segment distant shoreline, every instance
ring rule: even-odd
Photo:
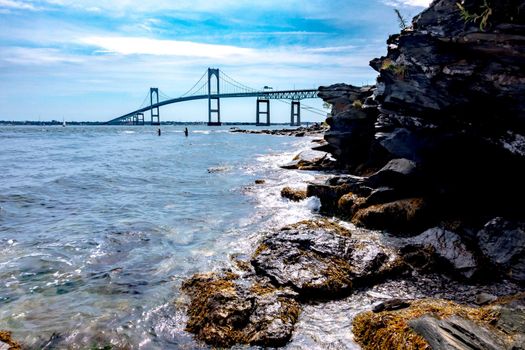
[[[15,126],[61,126],[64,122],[55,120],[51,121],[4,121],[0,120],[0,125]],[[67,125],[82,126],[88,126],[109,125],[105,122],[74,121],[66,121]],[[161,122],[161,125],[207,125],[207,122],[184,122],[170,121]],[[256,123],[252,122],[222,122],[223,125],[256,125]],[[283,123],[271,123],[271,125],[289,125],[289,122],[285,122]],[[111,125],[112,126],[137,126],[139,125],[125,124],[121,124],[117,125]],[[301,124],[312,124],[316,122],[304,122]]]

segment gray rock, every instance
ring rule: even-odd
[[[402,299],[398,299],[394,298],[381,303],[373,307],[372,312],[376,313],[384,311],[390,311],[397,310],[409,307],[411,303],[407,301]]]
[[[496,324],[498,328],[509,334],[512,334],[518,332],[525,334],[525,308],[520,309],[518,308],[506,306],[502,306],[499,310],[499,317]]]
[[[417,174],[417,170],[416,163],[407,159],[393,159],[387,163],[384,167],[374,174],[369,177],[369,183],[375,187],[381,186],[397,188],[401,188],[409,186],[411,187],[415,187],[415,178]]]
[[[496,300],[497,298],[496,296],[491,294],[485,293],[481,293],[477,295],[476,296],[474,302],[476,304],[481,306],[482,305],[488,304]]]
[[[503,350],[507,348],[503,342],[493,335],[491,331],[469,320],[454,316],[446,319],[440,320],[430,316],[425,316],[409,321],[409,325],[413,330],[427,341],[433,350],[469,350],[473,349],[496,350]]]
[[[409,130],[404,128],[397,128],[392,132],[384,136],[379,143],[394,157],[407,159],[414,162],[418,162],[422,160],[421,156],[419,153],[421,141],[419,137]]]
[[[351,238],[349,232],[338,225],[325,221],[308,221],[286,227],[267,236],[261,243],[252,260],[252,264],[258,273],[269,277],[276,284],[282,286],[290,286],[303,297],[324,298],[349,292],[353,284],[363,284],[389,274],[397,267],[394,252],[371,240],[359,240]]]
[[[503,218],[495,218],[487,223],[482,230],[479,231],[477,235],[479,246],[483,254],[496,266],[502,270],[502,272],[512,279],[518,281],[525,281],[525,223],[506,220]]]
[[[459,236],[455,233],[441,228],[434,227],[413,238],[411,244],[425,248],[431,247],[435,255],[439,260],[444,261],[457,273],[467,278],[471,278],[478,271],[478,265],[474,256],[466,247]]]
[[[307,150],[301,152],[294,157],[292,161],[281,166],[281,168],[288,169],[303,169],[307,170],[320,169],[329,166],[330,158],[328,153],[312,150]]]
[[[325,139],[329,145],[323,148],[330,151],[339,162],[345,165],[356,166],[366,160],[372,143],[374,139],[374,123],[377,113],[377,108],[368,108],[364,103],[372,94],[373,90],[372,86],[357,87],[345,84],[338,84],[327,87],[320,87],[318,96],[332,105],[331,116],[326,120],[331,129],[325,134]]]

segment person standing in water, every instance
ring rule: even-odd
[[[188,133],[188,128],[186,127],[184,131],[185,136],[188,137],[189,131]]]
[[[157,133],[158,133],[158,136],[161,136],[161,130],[159,126]]]

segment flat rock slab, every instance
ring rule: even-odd
[[[307,221],[288,226],[267,236],[260,244],[251,261],[257,273],[269,277],[275,285],[292,287],[301,297],[314,298],[325,298],[350,291],[353,284],[359,284],[392,271],[395,266],[396,257],[394,253],[373,240],[353,239],[349,230],[327,220]]]
[[[505,344],[499,339],[494,336],[491,331],[484,327],[482,327],[471,321],[457,316],[453,316],[447,319],[439,320],[431,316],[425,316],[415,319],[409,322],[410,327],[418,334],[426,340],[433,350],[466,350],[473,349],[502,350],[506,349]]]

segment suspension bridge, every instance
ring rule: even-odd
[[[301,109],[306,110],[324,117],[327,112],[307,105],[300,105],[303,99],[317,98],[318,89],[288,90],[275,91],[270,88],[255,89],[243,84],[232,78],[220,69],[208,68],[197,82],[185,93],[179,97],[173,98],[165,94],[157,88],[151,88],[138,109],[108,121],[106,124],[115,125],[123,124],[142,125],[146,124],[145,113],[150,111],[150,125],[160,125],[160,107],[172,104],[195,100],[208,99],[208,126],[221,126],[221,98],[233,98],[256,97],[256,116],[255,121],[256,125],[270,125],[270,100],[276,100],[290,104],[291,109],[290,116],[290,125],[297,126],[301,124]]]

